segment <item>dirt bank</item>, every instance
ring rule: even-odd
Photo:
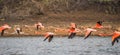
[[[14,28],[16,27],[14,26],[18,26],[22,27],[23,31],[22,35],[21,36],[27,35],[28,36],[32,35],[33,36],[39,35],[43,35],[47,32],[50,31],[48,32],[53,32],[57,34],[56,35],[60,36],[64,36],[68,35],[68,31],[67,31],[71,22],[73,22],[77,24],[77,28],[81,30],[81,32],[77,33],[77,35],[81,35],[83,36],[85,32],[84,29],[84,27],[94,27],[97,21],[101,20],[105,21],[103,22],[103,26],[106,27],[102,29],[98,29],[97,28],[98,32],[93,32],[92,36],[93,35],[96,35],[100,33],[109,34],[113,32],[115,28],[116,29],[120,28],[119,22],[120,22],[119,14],[117,15],[112,15],[100,13],[98,13],[91,11],[84,11],[79,12],[65,13],[59,14],[49,13],[45,15],[33,17],[16,18],[6,18],[5,20],[1,20],[0,22],[0,26],[1,25],[5,23],[9,24],[12,28],[12,29],[7,30],[5,34],[5,36],[18,36],[15,32]],[[44,23],[42,24],[46,27],[45,28],[44,30],[40,30],[36,31],[36,27],[35,29],[34,24],[36,23],[39,22]],[[55,29],[58,28],[61,30],[56,32],[55,31]]]

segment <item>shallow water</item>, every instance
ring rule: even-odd
[[[0,38],[0,55],[120,55],[120,41],[117,45],[117,43],[113,46],[111,46],[111,38],[109,37],[91,37],[85,40],[84,41],[83,37],[76,37],[72,39],[67,39],[67,37],[57,37],[53,38],[52,42],[43,41],[44,38],[42,37],[20,37],[22,38],[17,37],[15,38]]]

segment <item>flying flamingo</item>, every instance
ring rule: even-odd
[[[70,30],[69,28],[69,34],[68,39],[72,39],[76,34],[75,28],[71,28]]]
[[[69,34],[68,39],[72,39],[76,34],[76,24],[71,22],[70,25]]]
[[[99,29],[104,27],[102,25],[103,21],[98,21],[95,26],[94,28],[99,28]]]
[[[116,41],[119,42],[118,39],[120,36],[120,32],[116,31],[113,33],[112,40],[112,47]]]
[[[86,30],[85,37],[84,39],[88,38],[91,34],[93,32],[98,31],[96,30],[91,28],[87,28]]]
[[[97,35],[102,36],[109,36],[113,35],[112,38],[112,47],[116,41],[118,43],[119,42],[118,38],[120,37],[120,32],[116,30],[116,31],[113,32],[115,33],[107,34],[103,34],[101,33]]]
[[[51,42],[53,38],[54,34],[55,33],[49,32],[48,31],[45,35],[45,39],[43,40],[44,42],[47,38],[49,43],[50,42]]]
[[[37,22],[39,23],[35,24],[36,29],[38,30],[40,28],[41,29],[45,27],[41,24],[43,23]]]
[[[16,31],[19,36],[22,31],[22,28],[18,27],[17,26]]]
[[[5,35],[4,34],[4,31],[11,28],[9,25],[5,24],[4,25],[0,27],[1,36]]]
[[[71,28],[70,30],[69,28],[69,34],[68,39],[72,39],[76,34],[78,32],[80,32],[80,30],[76,28],[75,30],[75,28]]]

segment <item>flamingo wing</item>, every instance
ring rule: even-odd
[[[85,38],[83,39],[86,39],[91,35],[92,31],[87,31],[85,35]]]
[[[68,38],[69,39],[73,39],[71,38],[75,37],[76,33],[71,33]]]
[[[114,44],[116,40],[118,43],[118,39],[116,38],[120,37],[120,36],[116,34],[112,36],[112,47]]]
[[[1,33],[4,28],[2,27],[0,27],[0,31]]]

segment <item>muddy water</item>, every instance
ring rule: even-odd
[[[0,38],[0,55],[120,55],[120,41],[119,43],[114,45],[115,46],[111,46],[111,38],[109,37],[91,37],[85,40],[84,41],[83,37],[76,37],[72,39],[67,39],[67,37],[63,37],[59,38],[60,37],[55,37],[52,42],[43,41],[44,38],[42,37],[23,37],[21,38],[17,37],[15,38]]]

